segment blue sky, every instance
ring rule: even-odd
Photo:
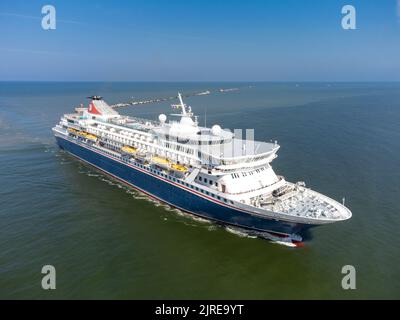
[[[0,80],[115,81],[328,81],[400,81],[400,1],[394,0],[272,0],[252,1],[218,0],[124,1],[120,0],[108,1],[82,0],[57,1],[53,0],[39,1],[1,0],[0,5]],[[47,4],[55,5],[57,15],[57,29],[45,31],[41,26],[41,7]],[[343,30],[341,26],[341,8],[347,4],[354,5],[357,13],[357,30]]]

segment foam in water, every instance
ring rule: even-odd
[[[237,236],[245,238],[257,238],[257,237],[252,235],[246,230],[229,226],[230,227],[225,227],[225,230]]]

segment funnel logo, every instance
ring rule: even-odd
[[[101,113],[98,111],[93,102],[90,102],[88,110],[88,112],[92,114],[96,114],[100,115]]]

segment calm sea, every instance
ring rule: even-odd
[[[1,82],[0,87],[0,298],[64,298],[157,299],[190,298],[267,299],[400,298],[400,100],[400,83],[45,83]],[[294,249],[234,232],[205,221],[199,221],[159,204],[97,172],[59,150],[50,130],[62,114],[70,112],[92,94],[102,95],[110,104],[132,99],[159,97],[221,88],[241,88],[236,91],[193,97],[186,99],[202,123],[232,128],[254,128],[257,140],[277,140],[281,147],[278,158],[272,163],[276,171],[291,181],[303,180],[311,187],[340,201],[344,197],[354,216],[350,221],[313,229],[304,248]],[[121,113],[156,119],[159,113],[169,113],[171,109],[168,102],[121,109]],[[52,291],[41,290],[41,269],[46,263],[56,267],[57,289]],[[353,265],[356,270],[356,290],[342,290],[343,265]]]

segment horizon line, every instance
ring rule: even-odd
[[[222,83],[220,82],[229,83],[393,83],[400,82],[400,80],[296,80],[298,81],[292,80],[1,80],[0,78],[0,82],[16,82],[47,83],[51,82],[58,83]]]

